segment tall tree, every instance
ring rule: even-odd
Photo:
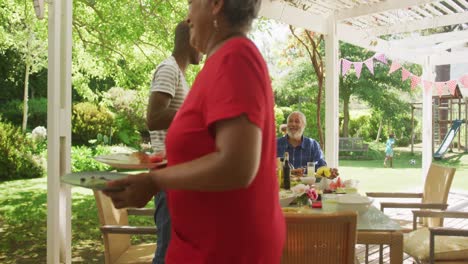
[[[23,105],[23,113],[22,130],[26,131],[27,127],[29,90],[29,81],[30,75],[39,71],[46,67],[47,43],[43,40],[47,37],[45,22],[36,20],[32,3],[26,0],[8,0],[1,6],[0,16],[0,22],[3,26],[3,41],[0,47],[4,50],[11,49],[21,54],[24,65]]]
[[[321,117],[321,108],[323,96],[324,73],[323,54],[323,46],[324,38],[323,34],[316,34],[313,32],[306,30],[302,30],[296,33],[296,29],[292,26],[289,26],[290,31],[301,47],[305,50],[316,75],[317,85],[316,110],[316,121],[319,141],[322,146],[324,145],[324,140]]]

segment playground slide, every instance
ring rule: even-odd
[[[434,153],[434,159],[438,159],[436,160],[442,159],[443,156],[448,149],[449,146],[452,141],[455,137],[460,128],[460,127],[463,122],[462,120],[454,120],[452,124],[452,126],[447,134],[446,134],[444,139],[438,150]]]

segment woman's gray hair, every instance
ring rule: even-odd
[[[257,17],[261,4],[261,0],[224,0],[223,14],[225,15],[228,22],[234,27],[238,27],[243,28],[250,29],[252,21]]]

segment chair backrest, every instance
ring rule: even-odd
[[[285,213],[287,229],[287,237],[285,246],[283,251],[282,264],[306,264],[310,263],[333,264],[350,264],[354,263],[355,253],[357,213],[353,212],[341,212],[330,214],[309,214]]]
[[[126,209],[115,209],[111,200],[100,191],[94,191],[94,194],[97,206],[100,224],[101,226],[108,225],[128,225],[128,215]],[[105,249],[105,264],[115,263],[118,258],[130,247],[130,235],[126,234],[112,234],[103,232],[103,237]]]
[[[431,164],[428,173],[426,177],[424,189],[423,194],[422,203],[447,203],[449,191],[451,187],[453,179],[456,169],[452,167],[445,167],[435,164]],[[439,218],[423,218],[423,224],[429,226],[429,227],[442,226],[442,220]]]

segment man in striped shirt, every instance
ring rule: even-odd
[[[306,117],[302,112],[296,111],[290,114],[287,119],[287,134],[284,136],[277,139],[277,157],[284,157],[285,152],[289,152],[289,162],[297,169],[306,167],[308,162],[316,162],[316,169],[322,166],[326,166],[327,165],[322,151],[318,142],[314,139],[303,136],[304,131],[306,124]]]
[[[152,147],[155,153],[165,156],[165,139],[167,131],[177,111],[182,104],[188,92],[189,88],[185,78],[185,73],[189,64],[198,64],[201,58],[201,54],[190,46],[190,30],[186,20],[178,24],[175,30],[174,48],[171,56],[166,59],[157,67],[152,80],[147,111],[147,125],[150,132],[151,142]],[[154,217],[157,228],[157,247],[153,261],[153,264],[163,264],[167,248],[170,238],[170,221],[165,192],[159,192],[155,197],[155,205],[156,209]]]

